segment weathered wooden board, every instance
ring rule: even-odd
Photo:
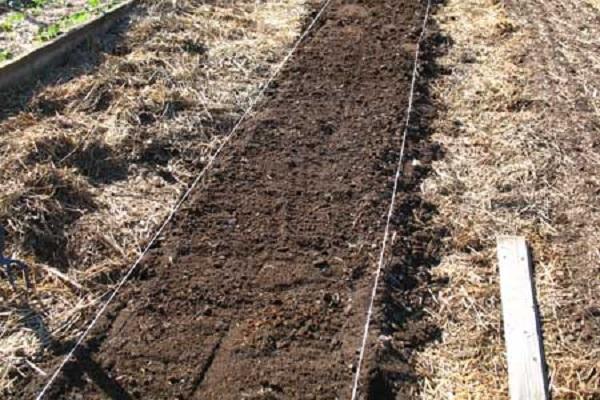
[[[535,303],[531,263],[525,238],[517,236],[502,236],[497,240],[504,328],[509,377],[509,392],[512,400],[548,400],[548,390],[544,362],[541,331]]]
[[[75,28],[42,46],[0,67],[0,92],[32,81],[37,79],[50,68],[61,64],[66,55],[85,40],[93,36],[99,35],[105,32],[132,9],[138,0],[127,0],[100,16]]]

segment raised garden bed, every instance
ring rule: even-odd
[[[104,14],[123,2],[122,0],[11,0],[0,2],[0,66],[5,64],[53,40],[79,26]]]
[[[26,3],[9,1],[0,5],[0,91],[37,78],[47,69],[62,62],[66,54],[92,35],[101,34],[128,12],[136,0],[63,0],[59,1],[49,0],[35,0]]]

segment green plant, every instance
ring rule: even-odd
[[[24,20],[25,20],[26,17],[24,13],[20,12],[13,12],[12,14],[11,12],[7,18],[7,20],[13,21],[12,22],[14,23],[18,23]]]
[[[85,11],[79,11],[72,14],[66,17],[63,22],[63,27],[66,28],[72,27],[72,26],[80,24],[90,19],[90,13],[84,10]]]
[[[57,37],[61,32],[59,23],[55,23],[45,27],[41,27],[38,32],[36,36],[37,39],[41,41],[48,41],[53,39]]]
[[[19,12],[13,12],[8,14],[5,18],[0,24],[0,31],[9,32],[14,30],[15,26],[25,19],[25,15],[23,13]]]
[[[71,14],[62,18],[57,22],[46,27],[40,29],[36,37],[39,40],[43,42],[51,40],[57,37],[64,32],[73,26],[78,25],[90,19],[91,15],[88,11],[83,10]]]
[[[31,0],[31,2],[29,6],[29,8],[42,8],[50,1],[48,0]]]
[[[10,32],[14,29],[13,25],[9,22],[5,20],[0,23],[0,31],[5,32]]]
[[[8,50],[0,49],[0,63],[2,63],[13,58],[13,54]]]

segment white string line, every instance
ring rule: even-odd
[[[420,47],[425,33],[431,4],[431,0],[428,0],[420,34],[417,44],[414,63],[405,124],[403,131],[401,147],[394,182],[392,195],[389,208],[376,272],[366,319],[356,370],[353,381],[351,400],[357,399],[361,368],[363,363],[373,309],[379,281],[384,262],[384,257],[389,235],[389,229],[394,208],[399,179],[400,178],[407,137],[413,105],[413,101],[419,62]]]
[[[173,207],[170,213],[148,243],[142,252],[117,285],[107,300],[101,307],[95,316],[76,342],[73,347],[63,359],[55,371],[37,396],[35,400],[41,400],[50,388],[66,365],[92,329],[106,309],[140,263],[178,211],[183,203],[189,196],[204,176],[222,150],[235,134],[240,126],[251,112],[256,104],[261,100],[268,88],[275,79],[320,18],[332,0],[325,0],[319,11],[308,26],[297,40],[292,48],[273,72],[267,81],[262,87],[257,95],[251,101],[249,105],[230,132],[224,139],[201,172],[197,176],[184,194],[176,203]]]

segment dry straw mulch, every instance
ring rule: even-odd
[[[437,12],[436,19],[442,32],[450,38],[449,52],[439,61],[447,73],[436,81],[433,91],[438,101],[446,105],[434,127],[434,139],[442,143],[446,151],[445,159],[435,164],[435,175],[424,184],[425,196],[439,208],[438,222],[450,227],[447,252],[434,274],[450,281],[438,297],[438,307],[428,310],[443,329],[442,340],[426,348],[419,356],[418,367],[425,378],[421,397],[431,399],[508,399],[496,255],[495,236],[502,234],[524,234],[533,248],[537,292],[543,324],[545,348],[554,399],[599,399],[600,395],[600,113],[600,11],[593,7],[594,0],[525,0],[500,2],[496,0],[448,0]]]
[[[30,264],[35,289],[27,292],[22,287],[15,293],[4,279],[0,279],[0,393],[9,393],[15,381],[32,373],[50,345],[70,339],[79,332],[85,319],[118,278],[126,265],[133,260],[172,205],[213,151],[295,39],[309,10],[306,0],[246,0],[232,1],[171,0],[144,2],[133,14],[129,25],[121,35],[92,43],[90,48],[79,52],[72,58],[84,61],[73,70],[66,68],[56,82],[38,88],[24,104],[18,94],[6,100],[0,126],[0,222],[9,232],[7,253]]]

